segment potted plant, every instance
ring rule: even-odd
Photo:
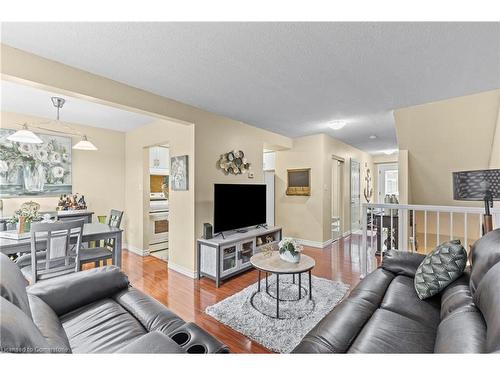
[[[291,238],[283,238],[279,243],[279,250],[280,258],[285,261],[293,263],[298,263],[300,260],[300,255],[303,249],[302,245],[299,244],[295,239]]]
[[[40,206],[38,203],[31,201],[22,204],[20,209],[14,212],[14,214],[10,220],[9,218],[9,223],[17,224],[17,229],[19,233],[29,232],[30,230],[31,224],[33,221],[37,221],[41,219],[39,212]]]

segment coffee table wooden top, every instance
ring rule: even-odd
[[[263,271],[272,273],[285,274],[300,273],[308,271],[315,266],[315,260],[305,254],[301,254],[299,263],[293,263],[282,260],[279,255],[279,251],[274,251],[270,253],[261,252],[256,254],[251,257],[250,262],[254,267]]]

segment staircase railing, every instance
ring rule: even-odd
[[[483,218],[484,208],[476,207],[467,207],[420,205],[384,204],[362,204],[362,238],[359,255],[361,270],[361,277],[375,269],[388,249],[395,249],[414,252],[427,253],[433,249],[436,245],[447,240],[459,239],[468,252],[473,242],[483,235]],[[500,209],[494,209],[491,211],[493,218],[493,228],[500,228]]]

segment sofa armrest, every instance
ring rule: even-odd
[[[104,298],[110,297],[122,290],[128,288],[129,283],[128,278],[117,266],[106,266],[83,271],[51,279],[37,283],[27,288],[29,294],[35,295],[41,299],[54,310],[57,315],[60,316],[75,309]]]
[[[386,270],[391,272],[397,275],[402,275],[414,278],[417,269],[425,257],[425,255],[406,251],[390,250],[384,255],[383,260],[381,267]]]
[[[132,354],[167,354],[186,353],[179,345],[163,333],[155,331],[156,332],[151,332],[130,343],[120,350],[117,353]]]

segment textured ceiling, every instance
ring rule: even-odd
[[[1,81],[1,110],[41,117],[54,120],[56,119],[57,109],[52,105],[51,97],[55,96],[64,98],[66,102],[60,112],[60,120],[66,122],[79,124],[120,131],[129,131],[146,124],[154,121],[154,118],[75,98],[7,81]]]
[[[500,24],[496,23],[2,23],[2,42],[12,46],[238,120],[292,137],[323,132],[370,152],[397,147],[392,109],[493,89],[500,87]],[[328,121],[347,120],[348,126],[338,131],[329,130]],[[369,135],[377,135],[376,139],[368,139]]]

